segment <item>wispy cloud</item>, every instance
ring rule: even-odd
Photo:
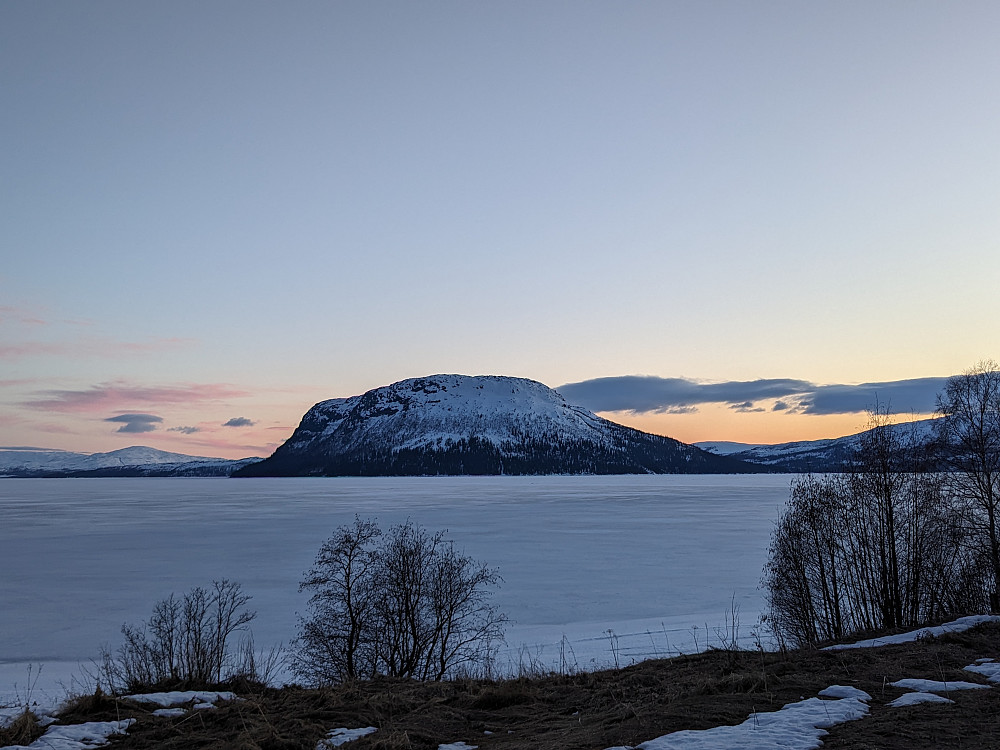
[[[934,412],[937,394],[943,389],[947,378],[940,377],[848,385],[822,385],[799,379],[768,379],[706,383],[684,378],[663,378],[652,376],[621,376],[595,379],[561,386],[557,390],[569,400],[592,410],[605,412],[624,411],[635,413],[682,413],[696,411],[700,404],[723,404],[739,413],[767,411],[760,402],[772,402],[770,411],[819,415],[844,414],[863,412],[878,404],[897,413],[928,414]]]
[[[227,384],[187,384],[160,386],[146,386],[117,381],[99,384],[76,390],[48,390],[37,392],[34,399],[26,401],[24,405],[35,409],[71,413],[106,411],[142,404],[181,404],[188,405],[250,396],[249,392]]]
[[[167,436],[164,431],[158,439],[181,445],[181,440],[185,450],[198,449],[199,451],[206,449],[203,455],[227,454],[231,457],[258,456],[268,456],[278,447],[279,443],[275,442],[268,442],[262,445],[255,445],[233,442],[222,437],[212,437],[210,433],[202,432],[197,437],[185,438],[175,435]]]
[[[17,387],[25,385],[33,384],[37,386],[39,384],[39,380],[35,378],[22,378],[20,379],[0,379],[0,388],[4,388]]]
[[[234,417],[223,423],[222,427],[248,427],[253,426],[257,423],[245,417]]]
[[[76,344],[53,343],[32,341],[13,344],[0,344],[0,357],[9,360],[19,359],[27,356],[46,355],[60,355],[69,354],[80,346]]]
[[[11,322],[32,326],[46,325],[50,322],[39,317],[34,313],[23,308],[9,305],[0,305],[0,324]]]
[[[116,431],[120,433],[146,433],[156,430],[156,424],[164,422],[162,418],[156,415],[141,413],[127,413],[104,419],[105,422],[120,423],[123,425]]]
[[[40,451],[65,453],[70,451],[64,451],[57,449],[53,449],[34,446],[0,446],[0,450],[15,452],[36,452]]]

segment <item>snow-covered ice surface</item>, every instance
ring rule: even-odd
[[[90,748],[106,745],[112,735],[125,733],[127,729],[135,720],[131,718],[119,721],[105,722],[91,722],[75,725],[58,725],[49,727],[43,736],[28,746],[20,745],[6,746],[6,750],[86,750]]]
[[[325,739],[319,741],[315,750],[327,750],[330,748],[342,745],[378,731],[376,727],[367,727],[354,729],[344,728],[338,728],[330,731]]]
[[[962,690],[989,689],[990,686],[976,683],[961,681],[939,681],[926,679],[906,678],[890,683],[892,686],[920,692],[932,692],[936,693]]]
[[[825,647],[825,650],[839,650],[859,648],[867,648],[880,646],[913,642],[923,637],[938,637],[947,633],[961,632],[987,622],[1000,622],[1000,616],[994,615],[975,615],[965,617],[937,626],[923,628],[909,632],[860,641],[848,644],[839,644]]]
[[[923,703],[955,703],[951,699],[928,692],[910,692],[886,704],[891,707],[899,707],[915,705]]]
[[[155,601],[223,577],[241,582],[259,616],[252,626],[258,648],[289,641],[296,633],[296,612],[305,611],[298,584],[322,543],[339,525],[351,523],[356,513],[387,525],[411,519],[430,529],[446,528],[461,550],[499,569],[505,581],[494,601],[512,618],[500,667],[513,667],[526,660],[547,668],[589,668],[637,660],[715,645],[733,600],[739,608],[744,644],[751,646],[751,628],[763,606],[758,584],[773,523],[788,496],[789,476],[662,475],[597,477],[303,478],[259,479],[171,478],[0,480],[0,546],[7,561],[0,584],[0,705],[15,683],[25,684],[27,665],[44,666],[35,696],[63,698],[63,686],[85,692],[93,685],[71,683],[106,644],[117,647],[122,623],[146,620]]]
[[[739,748],[743,750],[772,750],[777,747],[786,750],[811,750],[820,747],[822,737],[828,734],[827,729],[837,724],[861,718],[868,713],[870,696],[859,690],[858,695],[828,700],[814,697],[786,705],[778,711],[753,714],[741,724],[733,726],[722,726],[704,730],[685,730],[674,732],[638,745],[635,750],[718,750],[722,748]],[[608,750],[633,750],[624,748],[611,748]],[[834,686],[838,693],[844,686]]]

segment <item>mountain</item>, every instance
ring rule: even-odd
[[[0,476],[13,477],[85,477],[130,476],[228,476],[236,470],[261,459],[253,458],[233,460],[177,454],[142,446],[134,446],[105,453],[87,454],[37,448],[22,448],[0,449]]]
[[[560,394],[533,380],[498,376],[436,375],[406,380],[353,397],[333,399],[316,404],[308,411],[291,437],[268,459],[241,469],[236,476],[352,476],[554,474],[701,473],[757,473],[763,469],[728,457],[716,456],[670,438],[648,434],[603,419],[581,407],[569,404]]]
[[[793,442],[770,445],[758,445],[721,442],[701,442],[694,444],[709,452],[784,472],[805,472],[822,473],[843,471],[850,463],[868,430],[863,432],[833,439]],[[904,440],[919,444],[929,444],[933,437],[935,419],[927,419],[891,425],[890,429],[899,433]]]

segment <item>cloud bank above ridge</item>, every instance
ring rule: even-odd
[[[930,414],[935,411],[937,394],[942,391],[948,377],[933,377],[860,384],[820,384],[798,379],[765,379],[708,383],[686,378],[665,378],[654,376],[627,375],[601,378],[566,384],[556,389],[568,400],[596,412],[616,412],[674,414],[693,413],[703,404],[723,404],[737,412],[773,411],[789,414],[826,415],[862,413],[878,405],[894,413]]]

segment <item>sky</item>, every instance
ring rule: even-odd
[[[901,413],[927,415],[944,380],[998,354],[1000,261],[1000,4],[993,2],[499,2],[69,2],[11,0],[0,5],[0,444],[95,452],[139,444],[195,455],[266,455],[287,438],[312,403],[434,373],[514,375],[536,379],[610,418],[679,439],[770,443],[850,434],[864,427],[873,398]]]

